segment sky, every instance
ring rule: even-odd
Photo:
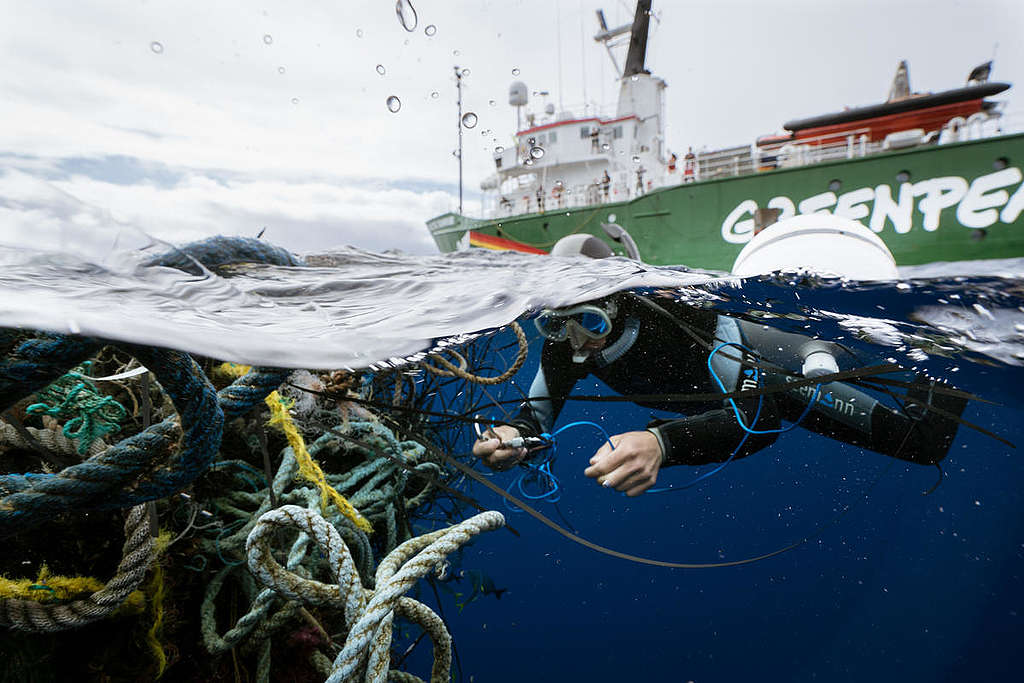
[[[549,97],[531,96],[531,105],[552,104],[581,114],[584,105],[614,104],[618,81],[606,52],[592,38],[598,28],[594,10],[602,7],[611,26],[630,21],[633,3],[622,0],[410,0],[418,18],[412,32],[401,26],[394,0],[233,1],[0,0],[0,212],[0,244],[65,248],[72,244],[130,244],[125,235],[144,234],[177,244],[215,234],[256,235],[301,253],[348,245],[376,251],[436,252],[424,221],[457,206],[458,180],[454,66],[469,70],[463,80],[463,109],[478,114],[476,127],[463,130],[466,209],[478,210],[479,182],[494,169],[490,150],[510,141],[516,118],[506,99],[513,79]],[[970,68],[995,57],[992,79],[1020,84],[997,98],[1024,121],[1024,84],[1024,4],[1016,0],[780,0],[773,2],[746,0],[655,1],[647,67],[667,82],[667,138],[669,149],[733,147],[780,129],[783,121],[883,101],[899,60],[908,59],[912,89],[936,91],[962,86]],[[385,104],[392,95],[402,103],[395,113]]]

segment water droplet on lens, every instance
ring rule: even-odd
[[[266,33],[263,37],[263,42],[268,45],[272,44],[273,43],[273,39],[271,35]]]
[[[496,146],[494,150],[496,154],[500,154],[504,152],[504,147],[502,146]]]
[[[539,159],[543,157],[545,153],[544,148],[534,146],[530,151],[530,156],[534,159]]]
[[[435,35],[436,31],[437,30],[435,25],[431,24],[426,27],[424,31],[427,36],[431,36]]]
[[[527,158],[524,160],[524,164],[528,166],[532,166],[534,164],[534,160],[531,158]]]
[[[639,164],[640,162],[640,157],[636,155],[635,154],[632,158],[633,163],[635,164]]]
[[[470,74],[470,69],[466,68],[464,68],[461,73],[462,76],[469,76]]]
[[[431,94],[431,98],[436,99],[439,95],[437,91],[433,91]]]
[[[610,149],[610,144],[606,142],[601,145],[602,150],[606,151]]]
[[[300,102],[299,98],[295,97],[294,96],[291,100],[292,105],[296,105]]]
[[[410,0],[397,0],[395,8],[396,14],[401,25],[406,31],[410,32],[414,31],[418,23],[418,15]]]
[[[153,41],[150,45],[151,51],[156,54],[161,54],[164,49],[163,45],[157,41]]]
[[[278,73],[283,75],[284,74],[286,73],[286,69],[284,66],[280,66],[279,68],[278,66]]]
[[[363,36],[363,30],[360,28],[356,30],[356,34],[357,38],[362,38]]]
[[[459,150],[456,149],[452,151],[452,155],[456,158],[459,158],[460,156]]]
[[[468,112],[462,116],[462,123],[466,128],[470,129],[476,126],[478,121],[478,118],[476,114],[472,112]]]
[[[496,104],[495,100],[491,99],[493,100],[489,100],[489,106],[495,106]]]
[[[401,103],[399,97],[392,95],[387,98],[386,103],[387,108],[390,112],[395,113],[399,111],[401,107]]]
[[[385,75],[386,71],[384,66],[381,64],[377,64],[376,67],[376,72],[380,75]]]
[[[638,80],[638,76],[637,75],[633,75],[632,77],[631,75],[631,81],[636,81]]]
[[[520,73],[520,69],[518,68],[513,68],[512,71],[512,75],[514,76],[518,76]]]
[[[528,145],[533,146],[535,146],[536,142],[536,138],[533,137],[529,137],[527,141]]]
[[[453,56],[458,56],[460,55],[460,51],[456,49],[457,50],[453,50]]]

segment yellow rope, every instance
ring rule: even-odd
[[[92,577],[68,577],[50,574],[47,567],[43,564],[36,579],[11,579],[0,576],[0,599],[10,598],[27,599],[43,603],[68,601],[100,591],[106,585],[101,581]],[[134,615],[142,613],[145,609],[145,596],[142,591],[132,591],[127,599],[114,614],[123,615]]]
[[[156,540],[157,559],[152,564],[152,576],[144,591],[149,596],[150,611],[152,618],[152,623],[145,635],[144,642],[154,657],[156,668],[156,679],[161,678],[165,671],[167,664],[167,657],[159,636],[162,630],[164,615],[163,601],[165,594],[165,588],[163,571],[159,557],[171,541],[171,534],[170,530],[163,530]]]
[[[287,410],[292,406],[275,390],[264,400],[271,412],[271,418],[267,424],[280,428],[292,449],[299,467],[299,474],[316,486],[320,491],[322,509],[326,510],[332,501],[340,512],[360,529],[368,533],[373,533],[372,525],[338,492],[327,482],[325,474],[307,451],[304,441]],[[250,367],[233,363],[224,363],[214,369],[214,376],[233,377],[240,377],[249,371]]]
[[[275,390],[264,400],[272,412],[268,425],[280,427],[292,449],[299,467],[299,474],[315,485],[320,491],[322,509],[326,510],[330,502],[333,502],[340,512],[359,528],[367,533],[373,533],[372,525],[339,493],[329,484],[323,471],[307,451],[305,444],[288,411],[289,406],[285,399]]]

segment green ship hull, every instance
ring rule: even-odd
[[[756,208],[780,208],[780,220],[794,214],[827,211],[859,220],[877,233],[889,247],[898,265],[1024,256],[1024,133],[938,146],[930,146],[863,157],[662,187],[632,200],[493,219],[476,219],[448,213],[427,222],[439,250],[450,253],[471,243],[466,232],[510,246],[547,250],[562,236],[587,232],[607,241],[617,253],[625,253],[620,245],[610,242],[601,227],[602,222],[617,222],[633,236],[643,262],[728,271],[753,231]]]

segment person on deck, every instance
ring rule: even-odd
[[[475,443],[472,451],[494,470],[507,470],[530,456],[528,449],[512,440],[553,433],[556,420],[575,383],[591,374],[624,396],[646,395],[637,405],[673,412],[694,411],[678,418],[653,420],[645,428],[614,435],[596,451],[584,473],[602,485],[636,497],[655,484],[660,468],[681,465],[701,465],[746,457],[775,443],[782,419],[834,439],[916,464],[936,464],[945,457],[957,432],[958,421],[967,401],[944,390],[941,384],[921,378],[915,380],[902,410],[891,408],[846,383],[830,382],[816,388],[807,384],[758,396],[690,404],[658,400],[658,394],[711,394],[787,384],[793,376],[764,369],[766,363],[756,354],[758,347],[768,349],[808,342],[808,338],[741,321],[669,299],[652,300],[627,292],[563,309],[546,309],[535,321],[545,338],[540,367],[530,389],[530,398],[508,424],[492,426]],[[552,255],[611,256],[611,249],[595,236],[573,235],[573,243],[561,250],[568,237],[552,248]]]
[[[609,193],[611,181],[610,177],[608,173],[607,169],[605,169],[600,184],[602,189],[604,202],[608,202],[609,198]]]

